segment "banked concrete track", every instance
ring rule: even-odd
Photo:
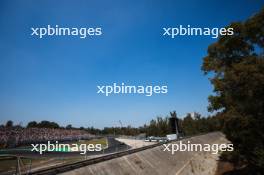
[[[173,155],[169,152],[163,151],[164,147],[162,146],[157,146],[152,148],[119,157],[93,164],[78,168],[62,173],[60,174],[67,175],[81,175],[85,174],[92,175],[133,175],[137,174],[148,175],[165,175],[163,174],[171,175],[169,174],[178,175],[190,175],[194,174],[201,175],[211,175],[215,174],[216,169],[217,165],[218,154],[213,154],[209,152],[177,152]],[[181,140],[183,144],[190,140],[191,143],[210,144],[215,144],[228,143],[223,134],[219,132],[216,132],[207,134],[193,137],[186,139]],[[180,143],[178,141],[171,143]]]

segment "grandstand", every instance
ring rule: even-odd
[[[34,143],[40,143],[50,141],[74,141],[83,139],[84,140],[92,138],[93,136],[86,131],[77,129],[71,129],[39,128],[32,128],[12,127],[0,127],[0,148],[12,148],[20,146],[22,146]]]

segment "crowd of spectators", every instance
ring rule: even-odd
[[[78,129],[74,129],[48,128],[31,128],[13,127],[9,127],[1,126],[0,129],[0,148],[5,148],[14,147],[35,143],[40,143],[49,141],[53,142],[54,141],[70,141],[83,139],[87,139],[91,138],[91,134],[90,134],[86,131]]]

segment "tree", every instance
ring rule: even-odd
[[[72,125],[70,124],[69,123],[66,127],[66,129],[72,129]]]
[[[27,128],[37,127],[38,123],[36,121],[32,121],[27,124]]]
[[[59,125],[58,124],[54,122],[47,121],[43,120],[45,121],[41,121],[38,125],[38,127],[43,128],[59,128]]]
[[[190,113],[188,113],[186,117],[183,119],[182,124],[183,129],[184,133],[184,134],[189,135],[193,135],[198,133],[198,132],[195,125],[196,125],[195,120],[192,118]]]
[[[264,162],[264,105],[264,8],[261,12],[255,15],[244,22],[240,22],[232,23],[229,27],[234,28],[234,35],[230,36],[222,36],[214,43],[208,47],[208,55],[204,58],[202,68],[205,74],[212,73],[211,82],[213,84],[215,94],[208,97],[210,104],[208,108],[209,111],[219,111],[224,117],[224,131],[227,137],[234,145],[235,150],[233,158],[238,163],[246,164],[259,172],[263,172]]]
[[[6,122],[6,127],[13,127],[13,121],[10,120]]]

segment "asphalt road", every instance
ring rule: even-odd
[[[18,150],[13,149],[6,151],[2,151],[0,154],[10,154],[20,156],[36,158],[41,157],[41,158],[48,157],[55,157],[53,158],[60,157],[75,157],[84,156],[84,154],[80,154],[80,152],[45,152],[41,155],[37,152],[34,152],[26,150]],[[87,151],[86,156],[93,156],[112,153],[126,150],[130,148],[129,146],[116,140],[112,137],[108,137],[108,148],[105,149],[101,151]]]

